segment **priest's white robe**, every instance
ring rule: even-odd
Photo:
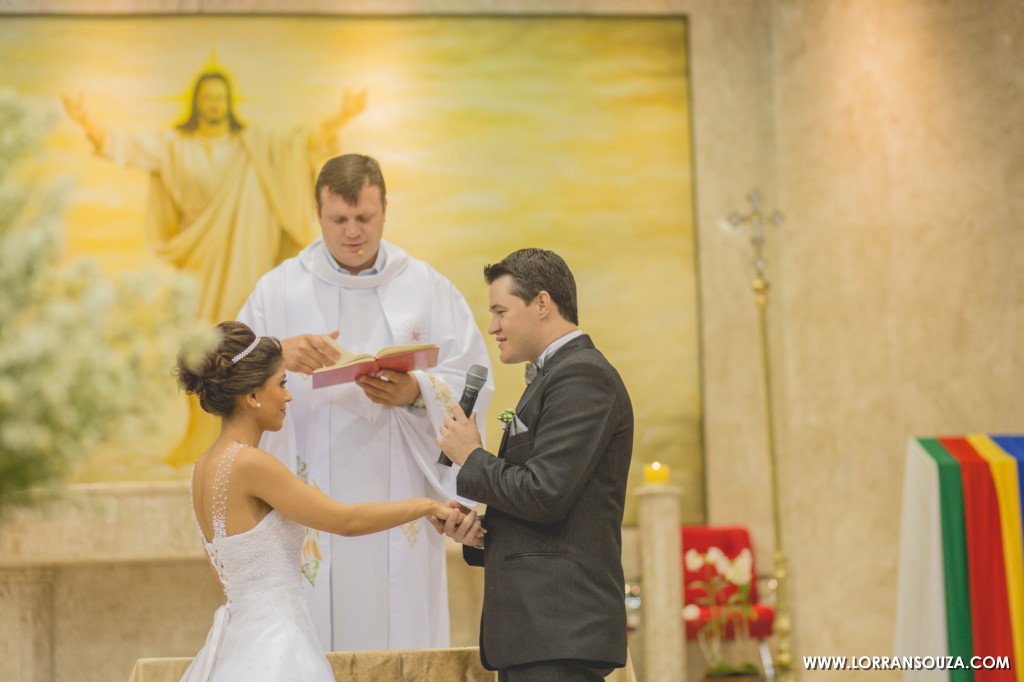
[[[390,408],[372,403],[355,383],[313,390],[309,380],[289,372],[288,387],[294,397],[283,429],[266,435],[261,445],[312,484],[345,503],[429,496],[441,500],[456,499],[455,480],[459,468],[437,464],[439,450],[435,441],[443,418],[460,400],[468,368],[475,363],[491,369],[483,338],[463,297],[449,281],[424,262],[409,257],[403,250],[382,240],[386,260],[379,274],[357,276],[345,274],[332,267],[321,239],[262,277],[237,318],[259,334],[282,338],[340,330],[339,343],[353,353],[373,353],[388,345],[435,342],[440,347],[437,367],[414,373],[426,406]],[[344,538],[309,530],[303,550],[302,567],[311,612],[323,645],[330,651],[448,647],[449,629],[444,539],[422,518],[402,527],[364,537]],[[485,414],[493,389],[492,380],[480,391],[475,410]]]
[[[150,173],[150,193],[147,211],[147,236],[157,254],[183,271],[196,276],[200,286],[200,317],[213,323],[233,318],[260,277],[280,262],[311,242],[320,232],[316,219],[314,184],[321,162],[332,150],[333,141],[325,141],[302,127],[283,134],[248,128],[236,133],[211,138],[175,130],[156,133],[108,132],[101,154],[122,166],[140,168]]]

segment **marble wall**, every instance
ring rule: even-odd
[[[909,435],[1023,431],[1017,387],[1024,368],[1024,230],[1020,224],[1024,191],[1024,135],[1019,124],[1024,103],[1024,71],[1019,56],[1024,33],[1024,6],[1013,0],[977,4],[969,1],[776,0],[766,18],[768,49],[758,55],[769,65],[772,99],[765,112],[771,127],[771,203],[785,211],[788,220],[773,238],[771,331],[783,490],[782,515],[791,569],[798,655],[892,655],[894,638],[897,547],[904,451]],[[760,403],[742,394],[740,376],[719,378],[740,400],[727,405],[715,400],[710,389],[717,380],[708,372],[708,443],[710,516],[713,521],[751,522],[764,509],[735,478],[764,462],[761,446],[749,447],[711,418],[720,409],[739,422]],[[705,286],[704,314],[727,303]],[[857,673],[802,673],[802,678],[852,679]],[[764,523],[753,523],[759,544],[771,544],[771,534]],[[701,239],[719,240],[713,224],[702,216]],[[700,171],[698,180],[731,185],[727,176]],[[717,346],[720,331],[705,327],[707,348]],[[898,672],[877,672],[872,679],[897,679]],[[697,90],[695,111],[708,103]],[[704,272],[714,264],[701,253]]]
[[[224,597],[202,554],[189,509],[186,483],[77,486],[66,491],[63,499],[34,510],[14,513],[0,530],[0,679],[24,682],[127,679],[135,659],[141,656],[188,655],[202,644],[214,610]]]
[[[904,446],[911,435],[1024,431],[1016,388],[1024,367],[1024,229],[1018,224],[1024,201],[1024,70],[1018,57],[1024,36],[1024,7],[1016,0],[901,0],[713,0],[562,2],[390,2],[389,11],[477,11],[682,13],[690,19],[707,472],[708,517],[711,522],[748,524],[765,568],[773,542],[756,314],[750,289],[749,246],[742,235],[722,227],[720,219],[734,209],[744,210],[747,191],[760,188],[768,207],[784,210],[787,222],[769,236],[770,334],[780,462],[782,518],[792,578],[796,655],[891,655],[894,635],[897,546]],[[169,11],[265,10],[272,2],[165,2]],[[372,2],[307,2],[301,11],[373,11]],[[0,10],[60,11],[63,3],[6,1]],[[802,679],[852,680],[855,673],[800,673]],[[100,2],[102,12],[132,9],[120,2]],[[86,586],[96,575],[83,573],[73,585]],[[877,672],[872,679],[895,680],[898,673]]]
[[[715,8],[692,3],[694,103],[703,323],[709,520],[750,524],[763,562],[773,544],[766,481],[764,398],[758,387],[754,309],[744,309],[742,246],[717,223],[751,186],[759,187],[788,220],[771,236],[769,320],[780,462],[782,518],[792,578],[796,655],[892,655],[894,637],[897,545],[904,448],[910,435],[973,432],[1021,432],[1022,422],[1015,391],[1024,360],[1020,339],[1024,324],[1024,232],[1019,224],[1024,180],[1024,141],[1018,123],[1024,101],[1024,72],[1015,56],[1024,37],[1024,9],[1011,0],[988,3],[783,0]],[[852,679],[857,673],[801,673],[802,678]],[[875,679],[897,679],[898,673],[877,672]]]

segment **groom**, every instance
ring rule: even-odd
[[[460,410],[443,422],[438,443],[451,460],[461,466],[457,479],[458,494],[487,504],[487,515],[478,519],[475,512],[453,514],[445,525],[435,521],[435,527],[464,545],[464,557],[469,564],[485,567],[485,588],[480,637],[481,660],[486,668],[499,671],[499,682],[600,680],[626,662],[626,628],[621,560],[621,526],[634,427],[630,398],[617,372],[578,328],[576,289],[573,275],[561,257],[550,251],[524,248],[485,268],[491,316],[488,332],[496,337],[503,364],[528,362],[528,376],[537,370],[503,436],[497,458],[484,450],[474,417],[467,419]]]

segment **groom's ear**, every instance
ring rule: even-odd
[[[542,319],[550,316],[553,312],[557,313],[557,307],[550,295],[547,291],[542,290],[537,296],[535,300],[537,304],[538,312]]]

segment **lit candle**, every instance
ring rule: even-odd
[[[670,468],[667,464],[663,464],[657,461],[650,464],[644,464],[644,479],[645,483],[668,483],[670,474]]]

